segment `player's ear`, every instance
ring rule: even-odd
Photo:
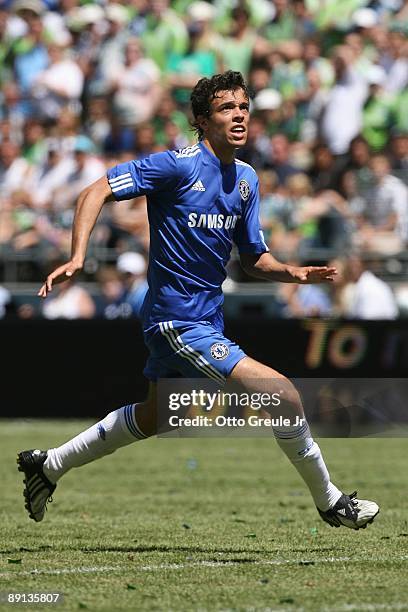
[[[196,122],[197,125],[204,133],[208,127],[208,117],[204,115],[199,115],[198,117],[197,115]]]

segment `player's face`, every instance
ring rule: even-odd
[[[203,120],[202,125],[204,132],[204,136],[214,148],[230,148],[234,149],[245,145],[247,139],[249,116],[249,101],[241,88],[234,91],[219,91],[211,104],[210,114],[208,118]]]

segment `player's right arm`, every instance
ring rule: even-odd
[[[72,276],[83,267],[89,238],[104,203],[110,200],[120,201],[161,191],[172,192],[180,179],[182,169],[182,165],[177,164],[176,152],[166,151],[153,154],[140,160],[134,160],[119,164],[108,170],[107,175],[103,177],[85,189],[80,195],[77,203],[73,226],[72,251],[70,261],[54,270],[47,278],[37,295],[45,298],[52,289],[53,284],[61,282]]]
[[[66,280],[82,269],[90,235],[103,206],[107,202],[113,199],[112,191],[106,176],[104,176],[83,190],[79,196],[76,207],[73,225],[71,258],[67,263],[55,269],[47,278],[38,293],[39,296],[45,298],[52,289],[53,284],[59,283]]]

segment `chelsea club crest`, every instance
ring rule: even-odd
[[[213,359],[218,360],[224,360],[229,354],[229,350],[228,346],[223,343],[219,342],[214,344],[210,347],[210,352]]]
[[[246,202],[248,198],[250,193],[250,188],[249,184],[246,180],[242,179],[239,183],[239,190],[241,197]]]

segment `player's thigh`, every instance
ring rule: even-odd
[[[160,351],[159,360],[162,365],[177,372],[185,378],[191,379],[204,378],[212,379],[221,385],[225,384],[227,378],[234,367],[245,355],[241,348],[232,341],[224,336],[224,332],[207,322],[196,322],[192,323],[172,321],[162,324],[160,343],[152,347],[154,356]]]
[[[301,405],[300,396],[293,384],[286,376],[274,369],[250,357],[246,356],[236,364],[227,380],[239,384],[248,392],[265,393],[271,394],[278,393],[281,398],[291,404]]]

